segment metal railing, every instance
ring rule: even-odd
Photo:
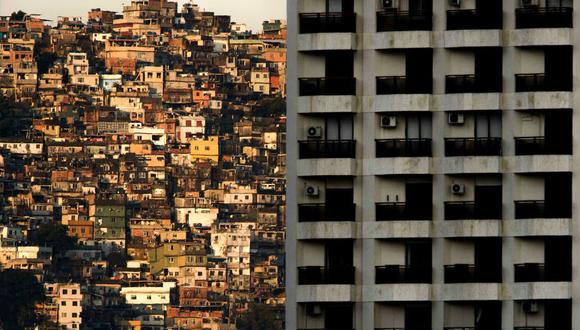
[[[389,265],[385,266],[376,266],[375,273],[375,284],[401,284],[424,283],[432,283],[432,271],[430,268],[422,267],[415,267],[400,265]]]
[[[516,88],[516,92],[531,92],[554,91],[572,91],[572,81],[571,76],[567,78],[560,76],[552,77],[543,73],[538,73],[534,74],[516,74],[515,77]]]
[[[546,138],[542,136],[537,137],[520,137],[514,138],[515,142],[515,155],[568,155],[572,154],[572,149],[571,143],[554,143],[546,144]]]
[[[348,13],[334,12],[332,13],[301,13],[299,16],[300,34],[319,33],[356,33],[356,13]]]
[[[479,266],[466,264],[456,264],[454,265],[444,265],[444,271],[445,283],[501,283],[501,269],[490,269]]]
[[[332,222],[352,222],[356,220],[356,204],[340,205],[335,205],[329,206],[325,204],[300,204],[298,207],[298,222],[323,222],[327,221]]]
[[[473,74],[466,74],[464,75],[450,75],[446,76],[446,93],[450,94],[459,93],[498,93],[502,92],[502,80],[500,76],[495,79],[482,79]]]
[[[562,272],[561,270],[555,271],[551,271],[547,269],[545,265],[541,263],[525,263],[521,264],[514,264],[514,282],[562,282],[571,281],[571,272]]]
[[[395,11],[387,11],[377,12],[377,32],[400,31],[432,31],[432,12],[414,12],[393,10]]]
[[[379,158],[402,157],[432,157],[432,139],[381,139],[376,141],[376,157]]]
[[[350,77],[326,77],[322,78],[299,78],[299,96],[325,96],[348,95],[356,95],[356,78]]]
[[[447,157],[462,156],[501,156],[501,138],[445,138],[445,154]]]
[[[447,30],[457,30],[490,29],[502,29],[503,25],[501,8],[495,13],[491,13],[478,11],[474,9],[467,9],[463,10],[447,10]]]
[[[356,140],[308,140],[306,141],[299,141],[299,155],[300,159],[330,158],[355,158]]]
[[[515,10],[516,20],[516,29],[541,28],[573,28],[573,8],[565,7],[528,7],[524,8],[518,8]]]
[[[298,267],[298,285],[317,285],[340,284],[354,284],[355,280],[355,267],[333,267],[331,268],[319,266],[310,266],[306,267]]]
[[[551,207],[547,205],[545,201],[541,200],[529,200],[525,201],[514,201],[515,207],[515,219],[526,219],[559,218],[571,218],[571,206],[567,208],[557,207]]]
[[[406,76],[384,76],[376,78],[376,94],[379,95],[406,94],[432,94],[432,81],[423,79],[412,79]]]
[[[466,202],[445,202],[445,220],[471,220],[494,219],[502,219],[502,204],[495,205],[487,204],[482,203],[478,204],[472,201],[468,201]]]
[[[432,201],[426,201],[424,202],[412,204],[412,208],[409,204],[403,202],[383,203],[376,203],[376,220],[379,221],[426,221],[432,219]],[[417,205],[423,205],[423,207],[417,207]]]

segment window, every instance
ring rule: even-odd
[[[77,294],[77,290],[75,289],[73,289],[72,292],[73,295],[76,295]]]
[[[78,316],[78,314],[76,313],[72,313],[72,317],[75,318],[79,317]]]
[[[72,304],[72,306],[78,306],[78,302],[77,301],[73,301]]]
[[[61,301],[61,306],[66,306],[66,301]]]
[[[63,296],[64,295],[68,294],[68,290],[67,289],[63,289],[62,292]]]

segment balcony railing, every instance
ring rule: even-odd
[[[562,282],[571,281],[571,272],[563,271],[560,270],[556,271],[551,271],[544,266],[546,265],[539,263],[525,263],[521,264],[514,264],[514,282]]]
[[[420,267],[415,267],[395,265],[390,265],[386,266],[376,266],[375,283],[378,284],[405,284],[410,283],[432,283],[432,271],[430,268]]]
[[[349,221],[355,221],[356,208],[356,204],[340,205],[338,206],[334,205],[330,206],[325,204],[302,204],[298,206],[298,218],[299,222],[321,222],[328,221],[332,222]]]
[[[459,93],[497,93],[502,92],[501,76],[494,80],[490,79],[484,79],[476,77],[476,75],[472,74],[467,74],[465,75],[450,75],[446,76],[446,93],[450,94]]]
[[[423,79],[412,79],[405,76],[385,76],[376,78],[376,94],[379,95],[406,94],[432,94],[432,81]]]
[[[382,140],[376,140],[376,157],[379,158],[402,157],[431,157],[432,153],[432,139],[384,139]]]
[[[501,138],[445,138],[445,154],[447,157],[462,156],[497,156],[501,155]]]
[[[352,140],[308,140],[306,141],[299,141],[299,155],[300,159],[330,158],[355,158],[356,141]]]
[[[540,137],[523,137],[515,138],[515,151],[516,155],[572,155],[572,150],[570,143],[556,143],[546,144],[546,138],[542,136]]]
[[[327,78],[299,78],[299,92],[300,96],[326,96],[349,95],[356,95],[356,79],[352,77],[329,77]]]
[[[542,8],[538,7],[529,7],[527,8],[517,8],[515,12],[516,16],[516,29],[542,28],[573,28],[573,8],[563,7],[546,7]]]
[[[377,13],[377,32],[400,31],[432,31],[432,12],[419,12],[397,11],[385,11]]]
[[[457,264],[453,265],[444,265],[444,271],[445,283],[501,283],[501,270],[479,267],[475,265],[463,264]]]
[[[571,218],[571,207],[566,208],[558,207],[551,207],[541,200],[531,200],[527,201],[515,201],[515,219],[536,219],[549,218]]]
[[[337,12],[335,13],[303,13],[299,15],[300,23],[300,34],[317,33],[356,33],[356,14],[352,13],[345,13]]]
[[[479,204],[469,201],[471,202],[445,202],[445,220],[471,220],[494,219],[502,219],[502,204],[495,205],[483,204],[484,203]]]
[[[298,267],[298,285],[316,285],[339,284],[354,284],[355,276],[355,267],[333,267],[333,268],[314,266],[310,266],[306,267]]]
[[[559,76],[553,77],[547,75],[542,73],[536,74],[515,74],[516,92],[533,92],[556,91],[572,91],[572,79]]]
[[[376,203],[376,221],[426,221],[432,219],[432,206],[431,201],[426,201],[422,203],[415,203],[410,205],[402,202],[384,203]],[[422,207],[418,207],[417,205],[423,205]]]
[[[474,9],[468,9],[466,10],[451,10],[447,11],[447,30],[468,30],[491,29],[502,29],[503,26],[501,9],[500,8],[496,14],[479,12]]]

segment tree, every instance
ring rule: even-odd
[[[26,15],[26,13],[21,10],[17,11],[19,12],[13,12],[10,17],[10,20],[13,21],[23,21]]]
[[[63,253],[76,247],[76,238],[71,237],[67,235],[67,227],[63,225],[59,224],[47,224],[45,225],[41,225],[34,236],[34,240],[38,245],[43,246],[48,246],[53,248],[53,254],[56,255]]]
[[[0,328],[7,329],[19,329],[34,326],[38,318],[35,312],[35,306],[46,299],[43,286],[37,280],[29,271],[11,269],[0,272]]]
[[[264,304],[252,304],[247,312],[238,320],[237,325],[239,330],[282,330],[282,324],[281,319],[277,318],[276,314],[273,309],[269,306]]]

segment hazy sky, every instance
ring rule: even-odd
[[[82,16],[84,21],[86,21],[88,11],[93,8],[99,8],[121,12],[122,3],[129,4],[132,0],[0,0],[0,15],[7,15],[20,9],[28,13],[42,14],[43,18],[55,20],[59,16]],[[254,30],[261,28],[261,21],[273,18],[286,18],[286,0],[194,0],[193,2],[200,5],[201,8],[209,11],[213,11],[217,14],[231,15],[233,21],[246,23]],[[179,7],[189,0],[178,0]]]

